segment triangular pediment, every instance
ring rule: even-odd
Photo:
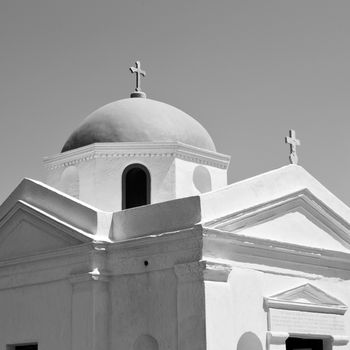
[[[322,290],[310,284],[305,284],[295,288],[278,293],[269,297],[265,297],[265,307],[270,308],[285,309],[303,311],[309,311],[339,314],[343,314],[347,311],[347,306],[336,298],[328,294]]]
[[[90,239],[61,222],[58,222],[22,202],[18,202],[0,223],[0,260],[10,259],[38,254],[46,252],[59,250],[85,243],[90,241]]]
[[[344,220],[313,195],[307,190],[302,190],[270,202],[259,205],[237,213],[220,218],[206,224],[205,226],[212,229],[224,232],[237,234],[255,239],[267,240],[313,248],[324,249],[349,253],[350,251],[350,230],[349,223]]]
[[[0,206],[0,226],[20,203],[24,204],[28,207],[35,208],[36,213],[42,213],[43,217],[52,218],[52,222],[60,222],[64,225],[72,227],[86,236],[99,241],[109,241],[110,228],[112,220],[113,213],[102,211],[92,206],[43,183],[30,179],[25,178],[21,182]]]

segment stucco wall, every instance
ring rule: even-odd
[[[151,203],[155,203],[168,200],[174,198],[174,180],[173,159],[169,158],[156,158],[135,157],[127,158],[123,158],[97,159],[95,169],[95,206],[104,210],[114,211],[121,210],[122,194],[122,175],[125,168],[131,164],[142,164],[149,170],[151,179]],[[89,172],[83,175],[89,177]]]
[[[48,171],[47,183],[52,186],[65,192],[68,185],[64,183],[64,169],[75,167],[78,171],[79,177],[77,181],[79,184],[79,199],[100,209],[108,211],[116,211],[121,210],[122,196],[122,175],[124,170],[128,165],[138,163],[143,165],[149,170],[151,177],[151,203],[157,203],[174,199],[186,197],[212,191],[223,187],[227,185],[227,170],[207,165],[202,165],[185,160],[172,157],[113,157],[109,158],[98,158],[82,162],[73,166],[69,165]]]
[[[142,164],[150,171],[151,179],[151,204],[199,194],[220,188],[227,184],[227,169],[230,157],[219,153],[213,152],[183,144],[170,142],[161,143],[155,142],[141,143],[129,142],[131,143],[117,142],[115,143],[98,143],[49,157],[44,160],[47,171],[47,183],[52,186],[70,195],[77,196],[83,201],[100,209],[108,211],[117,211],[121,209],[122,196],[121,192],[123,171],[128,165],[138,163]],[[74,184],[68,183],[74,173]]]
[[[261,350],[266,349],[266,333],[268,329],[267,312],[264,308],[264,297],[268,297],[304,284],[309,283],[341,301],[348,306],[350,302],[350,281],[336,278],[328,278],[321,276],[315,276],[302,277],[303,273],[290,271],[284,273],[272,270],[264,272],[243,267],[241,268],[233,268],[226,283],[205,281],[206,310],[207,350],[244,350],[248,346],[250,350]],[[349,334],[350,314],[348,310],[343,317],[346,328],[346,334]],[[350,348],[349,344],[341,348],[344,350]]]
[[[5,350],[7,344],[15,344],[33,342],[39,342],[39,349],[61,350],[71,348],[71,302],[72,290],[69,281],[62,281],[10,289],[0,290],[0,349]]]
[[[126,157],[124,158],[99,158],[79,163],[74,166],[78,169],[79,177],[79,199],[102,210],[109,211],[117,211],[121,210],[122,204],[122,175],[124,170],[128,165],[137,163],[143,165],[149,170],[151,178],[151,203],[156,203],[169,200],[175,198],[174,177],[174,159],[169,157],[156,157],[152,158],[138,157]],[[65,192],[65,188],[61,176],[65,168],[63,167],[57,169],[49,170],[47,180],[47,184]]]
[[[140,335],[148,335],[154,337],[158,343],[160,349],[177,349],[177,282],[176,277],[172,269],[168,269],[139,274],[127,275],[116,277],[110,282],[111,310],[110,335],[111,337],[111,349],[134,349],[134,344]]]
[[[180,159],[176,159],[175,162],[176,170],[175,174],[176,184],[175,183],[176,191],[176,198],[180,198],[199,194],[219,189],[227,185],[227,170],[207,165],[203,165]]]

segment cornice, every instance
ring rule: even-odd
[[[295,288],[281,292],[272,296],[264,297],[264,304],[265,308],[283,309],[287,310],[302,311],[322,313],[344,315],[348,308],[345,304],[336,298],[311,284],[307,283],[308,284],[301,285]]]
[[[4,220],[7,215],[12,212],[12,210],[18,203],[22,203],[29,207],[42,216],[54,222],[60,223],[78,233],[91,239],[99,239],[108,241],[108,234],[112,217],[112,213],[99,210],[88,204],[74,198],[54,188],[40,182],[25,178],[21,182],[0,207],[0,221]]]
[[[185,229],[187,230],[127,240],[113,243],[108,245],[108,269],[112,275],[120,275],[140,273],[161,270],[173,269],[175,264],[177,264],[179,260],[183,262],[198,260],[201,258],[202,246],[202,237],[200,229]],[[147,260],[147,265],[144,264]]]
[[[11,266],[19,265],[28,266],[33,263],[55,259],[66,258],[70,256],[84,256],[88,253],[94,250],[94,243],[85,243],[65,248],[61,248],[50,251],[47,251],[38,253],[34,253],[30,255],[19,257],[4,259],[0,261],[0,269]]]
[[[66,248],[63,248],[52,251],[48,251],[31,255],[3,260],[0,263],[0,290],[5,289],[50,282],[69,279],[73,283],[74,281],[79,282],[86,280],[105,281],[108,275],[105,271],[106,259],[105,243],[92,242]]]
[[[96,269],[95,270],[84,273],[76,274],[71,275],[68,279],[73,286],[75,284],[87,282],[109,282],[110,279],[108,274],[100,271]]]
[[[228,278],[229,275],[232,269],[232,266],[225,264],[207,260],[205,263],[204,278],[206,281],[219,282],[227,282]]]
[[[69,243],[78,241],[81,243],[85,243],[93,241],[90,237],[89,233],[88,233],[61,220],[26,202],[22,200],[18,200],[15,204],[6,214],[0,221],[0,229],[16,215],[16,214],[21,212],[26,213],[38,219],[50,227],[51,227],[62,233],[59,238]],[[47,234],[51,235],[54,233],[49,230]],[[1,238],[0,241],[1,244]]]
[[[332,344],[335,346],[343,346],[348,344],[350,339],[350,337],[345,335],[333,335],[331,336]]]
[[[350,223],[346,221],[315,196],[306,188],[301,190],[291,193],[278,199],[256,205],[241,211],[218,218],[207,222],[205,227],[220,228],[235,223],[234,228],[238,230],[245,226],[249,218],[252,218],[259,222],[266,221],[278,216],[281,212],[286,213],[286,209],[289,211],[296,209],[298,207],[302,207],[311,211],[315,214],[319,213],[334,223],[337,222],[346,229],[350,231]]]
[[[160,246],[162,252],[170,252],[185,248],[196,247],[200,248],[202,245],[202,226],[198,224],[192,227],[177,231],[166,232],[152,235],[137,237],[114,242],[108,244],[108,252],[118,254],[118,257],[129,256],[129,255],[136,256],[135,252],[142,255],[144,251],[152,251],[157,250]]]
[[[267,341],[268,349],[270,344],[281,345],[285,345],[286,338],[287,339],[290,335],[290,334],[286,332],[276,332],[268,331],[266,335],[267,337]]]
[[[290,263],[296,268],[296,264],[308,266],[313,266],[319,268],[331,268],[345,271],[350,274],[350,253],[341,252],[324,249],[305,246],[261,238],[245,236],[239,234],[212,229],[205,229],[203,237],[204,253],[209,258],[214,255],[216,250],[222,255],[227,253],[230,260],[232,253],[237,259],[239,256],[254,257],[254,261],[258,261],[266,263],[268,261],[279,261],[284,264]],[[213,247],[210,246],[213,242]]]
[[[187,282],[191,281],[202,280],[216,282],[227,282],[228,276],[231,271],[232,267],[228,265],[211,261],[202,260],[200,261],[174,265],[174,270],[177,277],[180,282]]]
[[[142,157],[147,158],[160,157],[181,159],[200,164],[207,165],[223,169],[227,169],[230,161],[230,156],[215,152],[206,150],[178,142],[146,142],[142,143],[134,142],[122,142],[118,143],[96,143],[70,151],[43,158],[44,166],[50,170],[62,167],[66,167],[95,159],[106,158],[123,158]]]
[[[290,336],[294,336],[298,335],[302,337],[305,336],[309,337],[315,336],[315,338],[319,338],[322,334],[291,334],[287,332],[276,332],[268,331],[266,335],[267,347],[269,349],[271,349],[271,345],[283,345],[283,349],[285,346],[285,342]],[[342,346],[347,345],[350,339],[350,337],[349,336],[339,335],[331,335],[330,338],[333,346]],[[327,338],[329,337],[328,333],[323,335],[326,339]]]
[[[57,251],[52,251],[34,255],[4,260],[0,264],[0,290],[57,281],[66,280],[70,274],[73,267],[79,271],[83,271],[89,268],[93,263],[89,253],[91,250],[91,244],[85,244],[83,245]]]
[[[205,269],[206,265],[204,261],[201,261],[197,262],[193,262],[175,265],[174,268],[175,273],[179,282],[189,282],[193,281],[202,280],[203,278],[203,273]]]
[[[267,299],[269,298],[265,299],[265,303],[266,307],[270,308],[281,309],[301,311],[321,313],[338,314],[342,315],[346,312],[347,308],[341,307],[322,305],[311,305],[294,302],[292,302],[279,300]]]
[[[228,232],[237,232],[243,229],[258,223],[260,224],[278,217],[287,213],[297,210],[310,214],[321,223],[327,227],[339,237],[347,244],[350,250],[350,223],[345,220],[316,197],[307,189],[304,189],[290,194],[273,201],[260,204],[244,210],[228,215],[211,221],[204,224],[205,227]]]

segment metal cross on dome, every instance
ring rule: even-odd
[[[292,164],[298,164],[298,160],[297,151],[296,147],[300,145],[300,140],[297,139],[296,136],[295,130],[291,130],[293,129],[289,130],[289,136],[287,137],[285,137],[285,143],[288,143],[290,146],[290,153],[289,157],[291,165]]]
[[[136,73],[136,86],[135,91],[137,92],[141,92],[141,76],[146,76],[146,72],[142,70],[141,69],[141,65],[140,61],[136,61],[135,64],[136,67],[131,67],[129,68],[132,73]]]

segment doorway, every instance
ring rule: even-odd
[[[323,350],[323,340],[321,339],[311,339],[305,338],[289,337],[286,341],[286,350]]]

